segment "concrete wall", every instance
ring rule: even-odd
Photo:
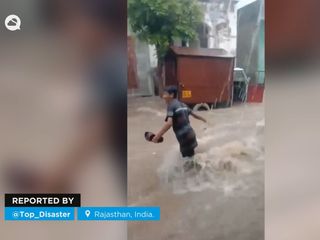
[[[237,49],[236,66],[239,67],[244,68],[247,74],[251,79],[251,84],[264,84],[264,60],[265,56],[264,51],[264,4],[262,0],[258,0],[247,5],[239,9],[238,12]]]
[[[152,55],[154,54],[152,50],[148,44],[141,41],[135,37],[134,36],[135,50],[136,57],[137,63],[137,72],[138,88],[129,90],[129,95],[136,96],[147,96],[154,95],[154,87],[152,75],[152,67],[157,63],[154,63],[155,59],[151,59]]]

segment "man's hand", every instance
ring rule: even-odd
[[[161,136],[159,136],[158,134],[154,136],[152,140],[152,142],[157,143],[158,143],[159,140]]]
[[[173,121],[171,117],[169,117],[164,125],[161,129],[154,137],[152,140],[152,142],[157,143],[158,143],[159,139],[172,127],[172,123]]]

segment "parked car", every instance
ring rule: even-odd
[[[236,67],[235,69],[234,67],[234,75],[233,82],[234,80],[233,89],[233,102],[246,102],[247,100],[248,91],[248,87],[250,79],[246,74],[244,69]]]

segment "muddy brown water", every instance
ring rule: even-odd
[[[196,132],[199,144],[195,158],[202,166],[202,171],[184,173],[181,169],[182,160],[178,148],[178,144],[171,129],[166,135],[164,142],[160,144],[149,143],[144,140],[143,133],[148,130],[155,132],[160,128],[163,123],[165,115],[165,105],[160,99],[156,98],[130,98],[128,105],[128,178],[129,191],[128,200],[130,205],[161,206],[161,220],[157,222],[135,222],[129,223],[129,240],[174,240],[178,239],[191,240],[259,240],[264,238],[264,150],[263,141],[264,119],[264,108],[262,104],[244,104],[225,109],[218,109],[207,112],[198,112],[208,120],[209,124],[204,124],[191,118],[191,123]]]

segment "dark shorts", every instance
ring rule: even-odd
[[[198,145],[196,138],[196,136],[192,128],[187,133],[182,135],[183,136],[179,136],[178,140],[180,145],[180,151],[182,155],[182,157],[190,157],[194,156],[195,152],[194,150]]]
[[[187,149],[185,150],[181,150],[181,153],[183,158],[186,157],[192,157],[196,154],[195,153],[194,149]]]

